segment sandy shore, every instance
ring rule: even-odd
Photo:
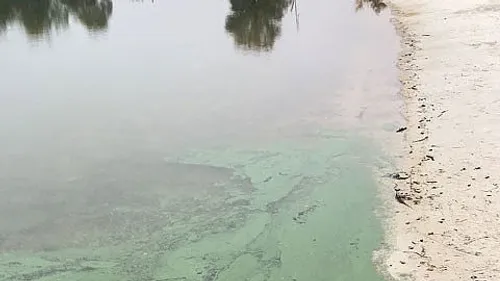
[[[402,173],[399,179],[394,179],[395,190],[403,196],[410,207],[397,203],[391,233],[395,250],[386,263],[390,273],[398,280],[500,280],[500,145],[500,0],[495,0],[390,0],[395,24],[402,39],[399,63],[402,92],[406,102],[407,130],[401,133],[407,145],[399,167],[410,176]]]

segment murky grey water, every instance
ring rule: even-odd
[[[65,145],[79,146],[83,149],[119,150],[121,146],[143,149],[153,147],[162,149],[190,142],[204,143],[214,138],[218,141],[224,137],[251,136],[291,125],[295,128],[309,118],[336,117],[347,106],[331,102],[345,91],[358,91],[351,96],[361,96],[358,92],[372,90],[366,80],[373,79],[382,80],[378,87],[393,83],[395,70],[391,69],[395,51],[394,34],[386,16],[383,20],[365,9],[356,15],[353,1],[319,1],[298,3],[298,20],[294,12],[288,13],[290,7],[284,3],[261,7],[257,6],[246,12],[231,12],[229,2],[215,1],[157,2],[153,3],[115,2],[107,23],[92,22],[92,17],[80,21],[87,22],[91,29],[73,22],[78,20],[70,15],[67,27],[58,27],[62,19],[38,19],[48,26],[35,28],[41,33],[27,37],[25,32],[35,32],[11,23],[0,40],[2,73],[1,110],[2,126],[11,136],[2,138],[2,145],[47,152]],[[52,141],[54,134],[64,138],[57,142]],[[386,71],[388,78],[384,78],[379,71]],[[369,89],[354,89],[358,85]]]
[[[396,73],[394,66],[398,42],[380,1],[242,1],[181,1],[5,0],[0,3],[0,257],[0,280],[177,280],[377,280],[370,253],[380,244],[381,228],[373,213],[375,193],[368,163],[373,163],[376,153],[369,141],[358,136],[394,128],[397,116]]]

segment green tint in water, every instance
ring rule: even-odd
[[[371,260],[372,252],[380,244],[381,228],[374,215],[376,189],[370,178],[371,151],[356,137],[319,136],[314,133],[336,129],[376,133],[384,123],[393,131],[395,111],[391,86],[396,84],[397,40],[387,14],[376,15],[386,6],[378,0],[306,1],[283,0],[159,1],[63,0],[0,0],[0,281],[344,281],[380,281]]]
[[[283,142],[260,148],[197,151],[170,159],[128,163],[107,163],[107,173],[91,173],[73,181],[73,189],[59,192],[50,204],[64,208],[64,213],[55,217],[47,212],[43,213],[45,224],[16,232],[4,233],[0,263],[0,280],[58,280],[105,281],[121,280],[140,281],[188,280],[215,281],[250,280],[254,281],[275,280],[379,280],[372,264],[372,251],[380,244],[381,230],[373,212],[375,203],[375,188],[366,164],[370,162],[362,144],[354,139],[319,139],[294,142]],[[22,213],[30,210],[23,206],[11,206],[10,213]],[[31,208],[45,209],[46,205]]]

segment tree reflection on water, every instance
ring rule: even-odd
[[[36,38],[47,34],[54,29],[66,28],[69,24],[70,18],[74,17],[90,31],[98,31],[106,29],[113,10],[112,0],[0,0],[0,34],[5,31],[10,24],[17,23],[21,25],[29,36]],[[230,14],[226,17],[225,28],[228,33],[232,35],[237,46],[243,49],[257,51],[270,51],[281,34],[281,22],[288,9],[295,14],[295,19],[298,27],[298,16],[296,0],[230,0],[231,8]],[[355,7],[356,11],[369,7],[378,14],[388,6],[381,0],[355,0]]]
[[[225,25],[226,31],[232,35],[237,46],[243,49],[255,51],[270,51],[273,47],[276,40],[281,35],[281,21],[285,14],[288,8],[294,13],[296,24],[298,29],[298,16],[296,0],[230,0],[231,8],[231,13],[227,16]],[[358,11],[366,7],[372,8],[378,14],[388,6],[381,0],[355,0],[355,9]]]
[[[97,31],[106,29],[113,9],[113,5],[112,0],[0,0],[0,33],[6,30],[9,25],[13,23],[19,23],[30,37],[39,37],[45,35],[53,29],[63,28],[68,26],[70,18],[74,17],[90,31]]]
[[[237,46],[244,49],[258,51],[270,51],[273,47],[276,40],[281,35],[281,21],[285,13],[285,10],[291,6],[293,0],[230,0],[231,6],[231,13],[227,16],[225,25],[226,31],[232,35]]]

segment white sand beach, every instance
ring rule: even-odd
[[[406,145],[404,155],[397,155],[401,158],[400,169],[410,176],[406,179],[394,179],[395,187],[409,205],[397,204],[391,232],[394,251],[386,263],[390,273],[398,280],[500,280],[500,154],[500,1],[496,0],[389,0],[395,24],[401,37],[401,51],[398,65],[400,69],[401,91],[406,103],[407,130],[402,132]]]

